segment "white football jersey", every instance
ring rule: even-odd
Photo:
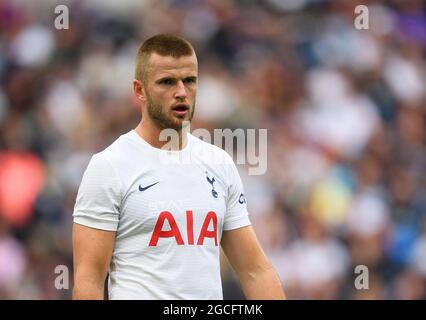
[[[203,141],[188,133],[187,145],[180,151],[169,151],[153,147],[132,130],[120,137],[106,149],[93,156],[83,176],[77,197],[73,215],[75,223],[98,229],[117,231],[109,273],[108,291],[110,299],[223,299],[220,271],[220,243],[223,230],[230,230],[250,225],[241,179],[231,157],[224,150]]]

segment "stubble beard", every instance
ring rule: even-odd
[[[170,110],[166,110],[160,105],[156,104],[152,101],[151,97],[147,92],[147,108],[148,114],[151,119],[158,128],[162,130],[165,129],[171,129],[175,130],[179,132],[188,125],[191,120],[192,120],[195,109],[195,102],[190,108],[190,112],[189,117],[177,118],[179,117],[174,116]]]

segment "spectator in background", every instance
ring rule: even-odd
[[[279,273],[290,298],[315,299],[374,299],[381,298],[414,299],[425,298],[424,220],[426,212],[425,146],[426,66],[426,9],[423,0],[369,2],[370,26],[369,30],[356,30],[353,25],[355,1],[328,0],[316,1],[131,1],[69,1],[70,30],[54,30],[52,1],[44,0],[35,2],[6,0],[0,2],[0,296],[10,298],[60,299],[71,297],[71,291],[54,289],[54,265],[63,264],[71,268],[71,214],[79,182],[91,156],[111,143],[114,138],[137,124],[138,110],[132,98],[130,83],[138,40],[157,33],[173,32],[189,39],[199,53],[201,79],[198,100],[200,118],[192,123],[192,128],[268,128],[268,170],[264,176],[248,176],[240,166],[248,200],[260,198],[262,203],[248,203],[259,238]],[[370,290],[354,289],[354,266],[365,264],[370,270]],[[225,298],[242,297],[230,269],[223,268]],[[25,172],[32,184],[21,190],[19,176]],[[325,282],[329,289],[320,289]]]

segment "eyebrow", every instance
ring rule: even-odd
[[[159,83],[165,80],[174,80],[179,79],[173,76],[164,76],[160,78],[155,81],[157,83]],[[182,80],[190,79],[192,80],[196,80],[197,78],[197,76],[186,76],[188,77],[184,77]]]

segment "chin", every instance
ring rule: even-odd
[[[181,121],[176,120],[172,120],[165,123],[163,123],[162,126],[163,128],[168,129],[172,129],[178,131],[180,131],[182,128],[182,124],[183,120]]]
[[[174,116],[172,120],[171,118],[170,124],[174,123],[173,124],[173,127],[179,127],[179,129],[181,129],[183,124],[183,122],[190,122],[192,120],[189,116],[185,116],[184,118],[175,117]]]

